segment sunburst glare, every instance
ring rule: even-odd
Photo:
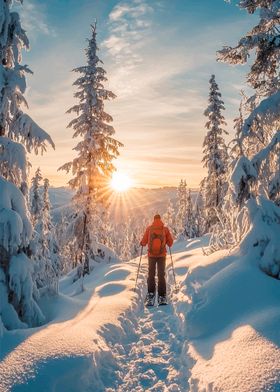
[[[132,187],[133,183],[132,179],[125,173],[119,172],[114,172],[110,183],[111,188],[116,192],[120,193],[123,192],[127,191]]]

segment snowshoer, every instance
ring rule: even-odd
[[[163,223],[159,214],[155,214],[153,223],[149,226],[148,226],[140,243],[141,247],[148,245],[148,262],[149,264],[147,285],[148,283],[148,292],[146,298],[146,305],[153,306],[155,301],[156,285],[155,280],[156,268],[157,266],[158,286],[158,304],[161,305],[167,304],[166,293],[166,281],[165,277],[166,257],[166,245],[170,247],[173,245],[173,239],[168,228]]]

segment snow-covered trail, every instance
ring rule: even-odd
[[[145,309],[138,321],[138,326],[135,332],[135,338],[131,341],[124,342],[124,344],[110,344],[114,357],[118,358],[119,369],[116,373],[116,379],[112,388],[108,388],[107,391],[128,392],[132,391],[139,392],[148,390],[160,392],[167,391],[179,392],[180,391],[187,391],[186,378],[183,377],[182,366],[180,354],[182,347],[182,343],[178,337],[177,322],[177,317],[173,314],[172,304],[164,307],[149,309]]]
[[[188,389],[188,373],[186,357],[182,354],[186,351],[186,343],[180,331],[180,321],[175,309],[177,296],[173,293],[174,284],[171,266],[167,271],[167,279],[169,295],[169,304],[165,306],[146,308],[143,303],[144,293],[143,289],[139,293],[139,299],[142,303],[138,313],[132,318],[129,332],[122,341],[113,339],[108,341],[108,333],[107,336],[107,342],[117,363],[115,372],[115,376],[111,377],[111,382],[106,389],[106,392],[129,392],[133,391],[138,392],[148,391],[159,392],[186,392]],[[176,254],[174,258],[176,261]]]
[[[95,392],[156,391],[161,392],[172,391],[187,391],[188,371],[186,361],[184,335],[180,333],[180,318],[177,314],[176,300],[177,294],[170,298],[170,305],[163,307],[145,308],[143,303],[146,287],[146,271],[147,261],[144,256],[137,295],[133,291],[137,269],[138,259],[124,264],[101,265],[96,272],[85,279],[85,292],[76,294],[78,282],[73,285],[69,276],[61,287],[63,292],[52,305],[49,324],[38,328],[7,333],[0,348],[0,391],[60,391],[74,392],[79,391]],[[182,249],[174,250],[174,261],[178,266],[178,279],[186,273],[186,255],[185,244],[181,244]],[[167,280],[173,285],[173,278],[171,270]]]

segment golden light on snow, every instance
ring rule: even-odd
[[[111,188],[116,192],[124,192],[130,189],[131,188],[133,183],[131,179],[126,173],[120,172],[114,172],[110,184]]]

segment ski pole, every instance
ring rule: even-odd
[[[175,273],[173,259],[171,251],[171,248],[169,247],[170,256],[171,258],[171,262],[173,274],[174,281],[175,287],[176,292],[178,292],[178,286],[177,286]]]
[[[141,263],[143,251],[143,246],[141,246],[141,251],[139,263],[138,267],[137,274],[136,278],[134,291],[136,291],[137,283],[139,275]]]

